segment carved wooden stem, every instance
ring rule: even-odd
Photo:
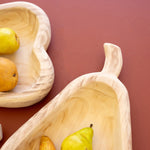
[[[102,72],[112,74],[118,77],[120,73],[122,66],[123,63],[121,51],[120,47],[117,46],[113,44],[109,43],[105,43],[104,45],[105,55],[105,61],[104,66],[102,70]]]

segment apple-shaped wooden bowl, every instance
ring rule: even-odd
[[[106,57],[104,66],[101,72],[92,73],[81,76],[74,80],[70,83],[53,99],[31,118],[10,137],[2,147],[1,150],[32,150],[30,149],[38,150],[41,136],[45,135],[49,137],[54,143],[56,147],[56,150],[60,150],[61,144],[64,138],[78,130],[82,128],[90,126],[90,124],[93,124],[94,135],[93,138],[93,150],[132,150],[131,132],[130,113],[130,107],[128,93],[125,87],[118,78],[117,78],[121,70],[122,66],[122,56],[120,48],[118,46],[108,43],[104,44],[105,53]]]
[[[4,92],[0,92],[0,107],[23,107],[33,105],[41,100],[47,95],[51,88],[53,84],[54,76],[54,72],[53,65],[46,51],[50,42],[51,36],[51,32],[50,23],[48,18],[44,11],[39,7],[31,3],[25,2],[11,2],[13,3],[0,4],[0,27],[7,27],[11,28],[16,32],[20,39],[20,47],[18,51],[10,55],[0,55],[0,56],[8,58],[16,64],[18,72],[19,77],[18,78],[18,82],[16,86],[12,91]]]

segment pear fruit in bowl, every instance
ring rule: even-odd
[[[15,63],[8,59],[3,57],[0,57],[0,92],[9,91],[13,89],[16,85],[18,81],[18,73],[17,68],[15,64]]]
[[[15,31],[10,28],[0,28],[0,54],[11,54],[15,52],[19,49],[20,43],[19,37],[17,35]]]
[[[48,136],[42,136],[40,142],[40,146],[39,150],[56,150],[54,144]]]
[[[93,126],[91,123],[90,127],[83,128],[76,132],[70,135],[64,139],[61,146],[61,150],[92,150],[92,145],[93,131],[92,126]]]

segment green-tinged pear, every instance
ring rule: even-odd
[[[15,31],[10,28],[0,28],[0,54],[11,54],[15,52],[19,49],[20,45],[20,41],[18,36],[15,32]]]
[[[80,130],[72,134],[65,138],[63,142],[62,141],[61,150],[92,150],[92,144],[93,132],[92,125],[91,123],[90,127],[87,127]]]

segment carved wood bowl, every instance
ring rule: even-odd
[[[6,92],[0,92],[0,107],[23,107],[33,105],[41,100],[47,95],[51,88],[53,83],[54,77],[54,72],[53,65],[46,51],[50,42],[51,36],[51,32],[50,23],[48,18],[44,11],[39,7],[31,3],[25,2],[11,2],[13,3],[0,4],[0,27],[7,27],[11,28],[16,32],[20,39],[20,47],[18,51],[10,55],[2,55],[0,56],[8,58],[16,64],[19,76],[17,85],[12,91]]]
[[[1,150],[32,150],[30,149],[38,150],[41,136],[45,135],[49,137],[54,143],[56,147],[56,150],[60,150],[61,144],[64,138],[78,130],[82,128],[90,126],[90,124],[93,124],[94,135],[93,138],[93,150],[132,150],[131,134],[130,111],[130,107],[128,93],[125,87],[118,78],[117,78],[121,70],[122,66],[122,56],[120,48],[117,46],[109,43],[105,43],[104,48],[106,57],[104,66],[101,72],[92,73],[81,76],[74,80],[70,83],[54,98],[38,112],[32,117],[10,137],[2,147]]]

